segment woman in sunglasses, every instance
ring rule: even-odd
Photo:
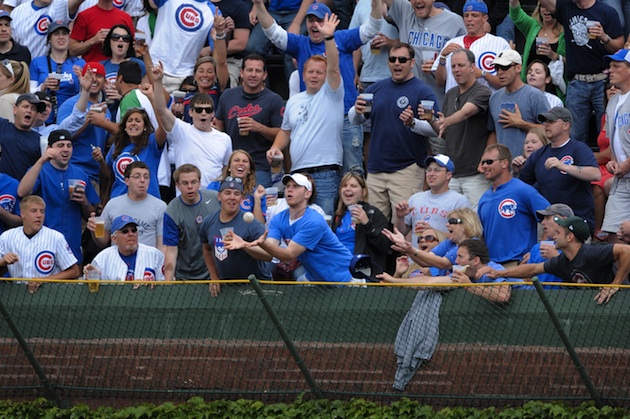
[[[232,177],[243,183],[244,198],[240,205],[242,210],[252,212],[257,220],[265,224],[266,203],[265,194],[265,188],[261,185],[257,185],[256,178],[256,168],[251,156],[247,151],[238,149],[232,152],[230,156],[228,165],[223,170],[220,180],[212,182],[208,185],[207,189],[216,190],[218,191],[222,180]]]
[[[18,97],[22,94],[30,92],[29,70],[28,65],[24,62],[19,62],[5,59],[0,66],[0,117],[4,118],[14,123],[13,108]]]
[[[468,208],[460,208],[449,213],[447,223],[447,239],[430,251],[424,251],[413,247],[396,228],[394,233],[388,230],[382,232],[393,242],[392,249],[410,257],[415,262],[424,267],[434,267],[438,269],[437,276],[443,276],[448,274],[455,263],[459,243],[466,239],[483,238],[483,228],[480,220],[476,212]]]
[[[103,52],[109,58],[100,62],[105,66],[106,78],[111,85],[115,82],[119,66],[123,62],[131,60],[137,62],[140,66],[143,80],[142,83],[147,83],[148,79],[146,73],[146,67],[143,61],[135,57],[135,52],[133,47],[134,41],[131,31],[126,25],[119,24],[112,27],[105,39],[103,43]]]
[[[79,78],[74,70],[75,66],[82,68],[86,65],[85,61],[81,58],[71,56],[69,51],[70,31],[68,24],[60,22],[51,22],[47,31],[47,40],[49,47],[49,51],[47,55],[33,58],[29,66],[31,85],[31,90],[49,93],[53,100],[52,110],[45,124],[50,124],[56,122],[57,110],[67,99],[80,93],[80,87]]]
[[[126,166],[133,161],[142,161],[148,165],[150,177],[147,193],[161,199],[157,175],[159,163],[166,139],[166,134],[163,129],[159,128],[154,132],[151,122],[145,110],[140,108],[130,108],[122,119],[117,132],[113,136],[113,144],[108,153],[106,159],[103,159],[99,147],[93,155],[100,163],[102,172],[111,177],[112,186],[110,198],[126,194],[128,189],[125,180],[124,174]]]
[[[382,281],[392,283],[403,282],[402,279],[415,278],[419,276],[439,276],[440,270],[434,267],[424,267],[413,261],[410,261],[408,256],[404,255],[396,258],[396,268],[393,276],[386,273],[378,276]],[[419,249],[426,252],[430,252],[432,250],[445,240],[444,234],[438,230],[431,228],[426,228],[418,238],[419,242]]]
[[[352,254],[368,254],[373,262],[385,270],[387,263],[387,257],[390,252],[391,242],[382,233],[383,229],[392,227],[381,211],[367,203],[368,191],[365,180],[361,174],[353,172],[348,172],[341,179],[339,191],[339,200],[332,227],[338,238]]]

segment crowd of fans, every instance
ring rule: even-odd
[[[517,0],[510,0],[508,8],[478,0],[436,2],[429,0],[300,1],[226,0],[210,1],[6,0],[0,14],[0,266],[14,278],[78,278],[122,280],[190,280],[282,277],[305,281],[363,282],[353,269],[359,255],[367,255],[377,272],[372,276],[387,282],[428,283],[502,282],[539,275],[547,282],[623,283],[629,272],[630,168],[630,50],[623,48],[626,34],[615,9],[602,0],[539,0],[530,16]],[[287,102],[269,86],[266,54],[281,53],[292,94]],[[467,289],[493,302],[509,301],[510,286]],[[619,288],[602,288],[596,302],[605,304]],[[219,283],[211,283],[210,295],[220,295]],[[31,293],[40,285],[28,282]]]

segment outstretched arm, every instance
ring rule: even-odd
[[[169,132],[173,130],[176,118],[167,107],[164,95],[160,94],[156,94],[154,97],[153,105],[156,113],[163,126],[164,131]],[[151,71],[154,79],[153,90],[156,92],[161,92],[164,90],[162,80],[164,75],[164,71],[162,62],[158,62],[160,64],[152,66]]]
[[[334,37],[335,30],[339,23],[339,18],[334,13],[329,16],[327,14],[320,25],[319,23],[319,29],[324,37],[325,41],[327,64],[327,82],[333,90],[337,90],[341,84],[341,77],[339,65],[339,52]]]

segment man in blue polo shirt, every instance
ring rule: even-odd
[[[63,233],[79,263],[83,261],[81,244],[82,234],[82,219],[87,219],[94,208],[100,201],[86,173],[81,169],[69,163],[72,155],[73,146],[70,133],[65,130],[57,130],[50,133],[46,152],[23,177],[18,187],[18,196],[24,197],[33,193],[42,197],[46,203],[48,215],[45,220],[45,226]]]

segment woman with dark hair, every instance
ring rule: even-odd
[[[545,96],[549,105],[549,109],[556,107],[564,107],[563,101],[556,95],[547,91],[552,81],[550,70],[547,64],[537,59],[532,61],[531,61],[527,68],[527,84],[540,90]]]
[[[135,52],[133,46],[134,41],[131,30],[126,25],[118,24],[113,26],[107,35],[103,43],[103,53],[109,58],[100,62],[105,67],[106,78],[105,91],[108,104],[121,99],[121,97],[116,88],[115,84],[120,64],[127,61],[133,61],[137,62],[141,70],[142,82],[147,84],[148,80],[146,72],[146,67],[143,61],[135,57]],[[110,111],[114,112],[110,106]]]
[[[46,122],[48,124],[55,122],[58,108],[69,98],[77,95],[80,91],[79,79],[74,67],[82,69],[85,65],[85,61],[81,58],[71,56],[69,50],[69,26],[61,22],[51,22],[48,28],[47,39],[50,48],[47,55],[33,58],[29,66],[31,85],[31,90],[50,93],[53,100],[53,108]]]
[[[136,62],[140,65],[143,79],[143,82],[147,82],[146,67],[143,61],[135,57],[135,52],[133,47],[134,41],[131,30],[125,25],[119,24],[113,26],[106,37],[103,43],[103,53],[109,58],[101,62],[105,68],[107,81],[111,83],[115,81],[119,66],[123,62],[131,60]]]
[[[384,270],[387,268],[387,258],[392,243],[382,233],[382,229],[391,229],[391,225],[381,211],[367,203],[368,191],[365,180],[360,173],[348,172],[341,179],[339,191],[339,200],[332,227],[338,238],[352,254],[366,254],[370,256],[372,262],[376,264]]]
[[[134,161],[144,161],[149,168],[151,177],[147,193],[161,199],[157,176],[158,168],[162,152],[165,144],[166,134],[163,129],[159,128],[154,132],[151,122],[145,110],[140,108],[132,108],[127,111],[120,124],[118,130],[113,136],[113,144],[105,160],[102,159],[102,154],[96,153],[95,159],[100,162],[102,171],[112,176],[111,198],[127,193],[127,186],[124,176],[125,166]]]

